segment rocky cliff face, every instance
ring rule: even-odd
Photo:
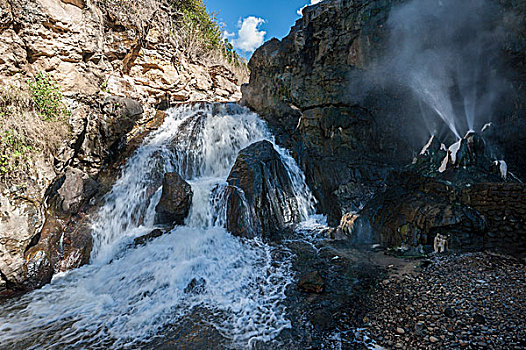
[[[282,40],[272,39],[256,51],[249,63],[251,72],[250,83],[243,87],[243,102],[264,117],[277,135],[279,141],[290,149],[304,170],[309,184],[320,202],[320,211],[329,214],[329,221],[334,224],[345,211],[357,211],[373,194],[384,186],[384,180],[391,170],[408,163],[426,141],[414,136],[422,134],[422,121],[417,100],[402,86],[376,83],[370,79],[368,72],[386,57],[389,34],[386,23],[392,7],[405,1],[384,0],[372,1],[329,0],[307,8],[288,36]],[[509,66],[513,67],[512,73],[506,71],[506,76],[514,86],[514,93],[509,95],[493,120],[501,130],[499,144],[513,171],[520,176],[526,174],[524,163],[513,149],[525,149],[524,139],[518,130],[523,130],[525,117],[524,62],[525,34],[524,3],[501,0],[502,12],[509,15],[502,50]]]
[[[356,2],[352,1],[325,1],[318,5],[306,8],[303,16],[282,41],[273,39],[257,50],[249,63],[251,71],[250,83],[243,88],[243,101],[266,119],[277,134],[279,141],[291,149],[304,170],[309,184],[320,201],[322,211],[328,213],[332,222],[339,220],[342,210],[357,209],[362,201],[378,188],[389,169],[402,163],[411,156],[411,145],[403,135],[411,130],[400,130],[399,125],[405,122],[404,106],[393,96],[377,91],[361,101],[350,93],[350,79],[362,80],[362,72],[375,58],[391,1]]]
[[[169,101],[232,100],[239,94],[238,85],[244,74],[236,76],[232,66],[221,60],[203,59],[199,62],[185,51],[176,27],[169,26],[172,10],[168,1],[147,1],[139,3],[129,1],[39,0],[30,1],[2,0],[0,4],[0,15],[2,19],[0,39],[0,70],[5,77],[15,77],[20,74],[44,71],[51,73],[56,81],[61,85],[66,96],[88,96],[103,92],[134,98],[152,104]]]
[[[460,146],[455,154],[440,149],[440,145],[433,146],[434,137],[429,143],[429,147],[416,157],[412,164],[405,167],[401,171],[390,174],[385,191],[374,196],[352,221],[342,222],[340,228],[354,240],[363,243],[379,242],[386,246],[401,247],[412,254],[432,251],[436,237],[441,237],[448,242],[448,249],[454,251],[476,251],[486,249],[495,250],[524,258],[526,251],[525,237],[526,213],[523,209],[526,190],[526,186],[515,179],[491,159],[487,147],[488,141],[478,134],[471,133],[459,142]]]
[[[162,111],[175,103],[197,101],[235,101],[241,97],[239,86],[247,75],[244,65],[232,64],[222,55],[196,42],[197,34],[174,20],[181,16],[173,2],[158,0],[141,1],[91,0],[0,0],[0,89],[3,95],[10,92],[10,98],[0,96],[1,142],[13,131],[22,140],[34,139],[29,149],[35,150],[23,161],[28,162],[23,171],[14,172],[10,177],[0,171],[0,295],[32,289],[48,282],[54,273],[88,263],[92,244],[89,232],[89,215],[99,204],[101,198],[119,173],[119,167],[149,131],[159,126],[163,119]],[[33,79],[40,71],[54,80],[62,92],[64,104],[68,112],[58,121],[42,121],[38,110],[31,100],[19,108],[21,95],[31,95],[26,81]],[[46,138],[54,134],[54,144]]]

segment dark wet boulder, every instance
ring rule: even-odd
[[[256,236],[257,232],[252,216],[252,212],[248,204],[243,191],[234,186],[228,186],[224,189],[227,200],[226,227],[228,231],[237,236],[248,238],[252,238]]]
[[[61,272],[80,267],[89,263],[93,246],[93,239],[91,225],[91,219],[87,216],[78,219],[74,218],[69,222],[67,227],[63,234],[62,239],[58,242],[59,263],[56,269],[56,272]]]
[[[248,237],[259,235],[267,238],[299,220],[299,215],[297,209],[297,203],[290,178],[280,156],[269,141],[259,141],[240,151],[235,163],[227,180],[228,184],[236,189],[231,188],[228,200],[228,207],[227,226],[233,234]]]
[[[469,132],[464,138],[459,141],[460,143],[457,150],[451,160],[451,166],[462,167],[476,167],[482,170],[488,170],[490,165],[492,164],[492,160],[486,152],[486,141],[480,134],[473,132]]]
[[[312,293],[316,293],[318,294],[324,292],[325,284],[323,279],[318,271],[314,271],[307,274],[301,277],[298,282],[298,288],[305,292]]]
[[[106,97],[101,105],[104,118],[102,118],[100,128],[101,136],[105,137],[108,143],[112,143],[123,135],[124,135],[131,130],[144,111],[142,105],[137,101],[132,99],[115,96]]]
[[[11,291],[27,292],[41,287],[50,282],[54,273],[54,269],[49,252],[44,249],[40,249],[37,247],[33,247],[26,253],[26,262],[24,266],[24,280],[19,284],[11,284]]]
[[[192,201],[193,193],[190,185],[178,174],[174,172],[169,172],[164,175],[162,192],[160,200],[156,208],[155,224],[170,225],[180,225],[184,224],[184,220],[188,216]]]
[[[84,205],[86,205],[93,196],[97,194],[99,185],[96,181],[81,170],[76,168],[67,168],[63,175],[57,177],[53,183],[49,188],[47,192],[47,200],[50,205],[58,215],[69,215],[78,213]]]
[[[189,294],[201,294],[206,291],[206,280],[203,278],[193,278],[189,283],[184,289],[184,293]]]
[[[135,238],[134,241],[134,245],[137,246],[144,245],[152,240],[161,236],[164,234],[164,231],[160,229],[155,229],[149,233]]]
[[[25,291],[29,291],[42,286],[50,282],[52,277],[55,273],[62,272],[82,266],[89,263],[93,244],[90,220],[86,217],[77,216],[64,220],[59,218],[54,215],[47,215],[43,227],[35,241],[27,250],[24,257],[26,262],[24,269],[24,276],[22,281],[14,286],[14,289]]]
[[[413,166],[421,173],[433,174],[438,172],[441,166],[444,159],[447,155],[447,151],[444,145],[439,142],[437,138],[433,135],[417,156],[413,160]]]

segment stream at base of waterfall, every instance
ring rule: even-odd
[[[239,151],[257,141],[265,140],[274,141],[264,122],[255,114],[234,104],[198,104],[169,109],[163,126],[150,135],[122,169],[122,173],[93,220],[94,247],[89,265],[55,276],[51,283],[41,289],[5,302],[0,309],[0,345],[4,349],[150,348],[151,344],[161,344],[154,348],[244,348],[271,343],[283,330],[292,328],[291,318],[287,316],[286,293],[294,278],[290,250],[284,246],[270,245],[256,238],[251,240],[235,237],[225,230],[225,203],[214,197],[214,188],[224,184]],[[159,202],[162,189],[162,175],[167,172],[178,172],[192,187],[194,194],[189,215],[184,224],[145,245],[135,246],[132,240],[154,230],[155,205]],[[275,145],[289,174],[295,193],[300,218],[312,221],[314,201],[304,181],[304,176],[287,151]],[[197,281],[199,288],[191,288]]]

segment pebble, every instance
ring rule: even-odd
[[[430,335],[429,340],[431,343],[435,343],[439,341],[439,339],[433,336],[431,336]]]
[[[478,324],[483,324],[485,323],[485,319],[483,315],[479,314],[474,314],[473,319],[474,322]]]
[[[405,330],[403,328],[399,327],[396,328],[396,333],[400,334],[404,334],[405,332]]]
[[[452,318],[456,317],[456,312],[453,308],[449,307],[444,310],[444,313],[447,317]]]

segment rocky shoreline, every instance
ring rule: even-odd
[[[388,265],[388,274],[371,295],[372,309],[364,318],[364,326],[372,339],[379,345],[386,348],[417,349],[459,348],[468,349],[488,348],[493,349],[526,349],[526,322],[524,318],[526,311],[526,265],[519,260],[489,253],[469,253],[466,254],[435,256],[430,259],[406,261],[398,260],[398,263]]]

